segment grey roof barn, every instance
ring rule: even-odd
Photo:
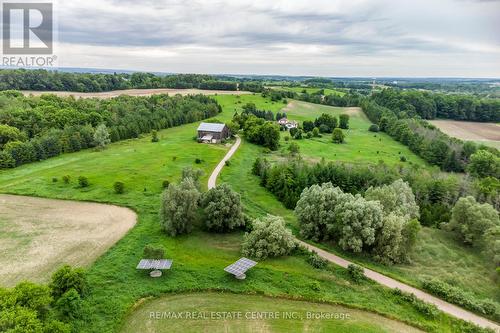
[[[230,137],[230,132],[228,128],[225,124],[219,123],[206,123],[202,122],[197,129],[198,133],[198,141],[206,143],[219,143],[224,140]]]

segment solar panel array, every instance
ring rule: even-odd
[[[240,276],[244,274],[247,270],[253,267],[258,263],[254,261],[246,258],[240,258],[239,260],[223,269],[227,272],[232,274],[236,276]]]
[[[170,268],[172,264],[172,260],[166,259],[142,259],[139,263],[136,268],[139,269],[170,269]]]

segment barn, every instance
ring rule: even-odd
[[[225,124],[219,123],[206,123],[202,122],[197,129],[198,133],[198,141],[205,143],[219,143],[223,140],[230,138],[230,133],[229,129]]]

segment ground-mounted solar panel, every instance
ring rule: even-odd
[[[154,269],[158,270],[165,269],[170,269],[170,268],[172,264],[172,260],[166,259],[142,259],[139,263],[136,268],[139,269]]]
[[[239,260],[232,264],[226,267],[224,270],[229,273],[232,274],[237,277],[242,276],[244,277],[247,270],[253,267],[258,263],[254,261],[247,258],[240,258]]]

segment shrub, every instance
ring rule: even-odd
[[[298,144],[294,142],[293,142],[289,144],[288,149],[289,153],[292,155],[296,155],[300,153],[300,148]]]
[[[290,139],[290,135],[289,137],[288,135],[284,137],[284,139],[287,143]]]
[[[159,141],[158,134],[156,130],[153,130],[151,133],[152,137],[151,141],[153,142],[157,142]]]
[[[329,262],[325,259],[321,257],[315,252],[311,252],[308,257],[306,261],[312,266],[315,268],[319,269],[323,269],[327,267],[328,263]]]
[[[114,183],[113,187],[116,194],[123,194],[125,189],[125,186],[123,182],[118,181]]]
[[[314,127],[312,131],[313,136],[316,137],[320,137],[321,135],[320,136],[320,131],[318,127]]]
[[[162,184],[162,188],[164,189],[168,188],[170,184],[169,180],[163,180]]]
[[[333,131],[332,138],[333,142],[336,143],[343,143],[345,138],[344,135],[343,131],[339,128],[335,128]]]
[[[306,138],[310,139],[311,138],[313,137],[313,133],[311,132],[307,132],[306,134]]]
[[[58,178],[54,177],[52,179],[53,184],[54,183],[58,182]]]
[[[78,183],[80,187],[85,188],[83,187],[88,187],[89,185],[89,183],[88,178],[84,176],[80,176],[78,179]]]
[[[341,114],[339,117],[339,127],[343,129],[348,129],[349,127],[349,115],[345,114]]]
[[[64,175],[62,178],[64,183],[67,184],[69,183],[71,178],[70,177],[69,175]]]
[[[195,161],[196,164],[201,164],[202,163],[202,159],[198,158],[196,158]]]
[[[402,162],[406,162],[407,160],[405,156],[403,155],[400,156],[400,161]]]
[[[370,124],[369,131],[374,132],[379,132],[380,130],[378,125],[376,124],[372,124],[371,126]]]
[[[61,317],[65,319],[74,320],[73,319],[82,317],[82,301],[80,295],[73,287],[66,292],[56,301],[55,306],[59,313]]]
[[[353,264],[349,264],[347,268],[348,273],[350,277],[354,282],[358,283],[365,279],[364,270],[363,268],[357,265]]]
[[[259,220],[255,220],[253,224],[253,230],[249,233],[245,233],[242,248],[242,254],[256,259],[261,260],[271,257],[276,257],[290,254],[296,247],[296,241],[290,230],[286,228],[283,218],[270,215],[267,216]]]
[[[144,247],[143,252],[143,259],[164,259],[165,257],[165,249],[161,246],[157,246],[148,244]]]
[[[230,160],[226,160],[225,162],[225,166],[229,166],[228,167],[231,165],[231,161]]]
[[[73,268],[68,265],[64,265],[55,272],[52,276],[49,286],[50,287],[52,296],[57,300],[65,293],[71,289],[74,289],[82,298],[86,295],[88,291],[88,285],[87,278],[86,274],[84,270],[80,268]]]
[[[428,317],[432,318],[436,317],[439,313],[438,308],[434,305],[423,301],[419,299],[413,294],[404,292],[397,288],[391,290],[393,294],[397,296],[402,300],[408,302],[414,306],[418,311]]]
[[[241,200],[239,194],[231,189],[226,183],[215,187],[203,194],[201,202],[205,215],[205,225],[208,230],[218,232],[227,232],[244,225]]]
[[[497,310],[497,306],[492,300],[484,300],[480,301],[476,300],[473,294],[464,291],[456,287],[435,279],[431,280],[427,280],[422,283],[424,289],[444,299],[445,300],[463,307],[469,310],[477,312],[486,315],[494,315]]]

